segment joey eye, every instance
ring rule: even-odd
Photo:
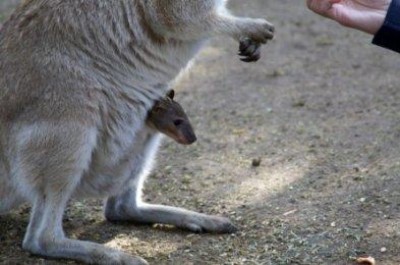
[[[177,126],[181,125],[184,121],[183,119],[177,119],[175,120],[174,121],[174,125]]]

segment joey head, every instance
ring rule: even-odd
[[[167,96],[157,101],[149,112],[146,121],[147,125],[168,136],[173,139],[177,142],[184,145],[188,145],[194,143],[197,139],[191,124],[184,110],[178,102],[174,101],[174,90],[170,90],[167,95]]]

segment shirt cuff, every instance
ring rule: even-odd
[[[374,44],[400,53],[400,0],[392,0],[390,5],[384,22],[382,26],[378,31],[371,42]]]

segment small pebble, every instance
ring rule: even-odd
[[[261,159],[259,158],[255,158],[257,159],[253,159],[252,162],[252,166],[255,167],[259,167],[261,164]]]

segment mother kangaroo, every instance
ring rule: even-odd
[[[13,14],[0,31],[0,214],[6,213],[22,203],[29,202],[32,206],[29,224],[23,242],[23,248],[31,253],[48,257],[71,259],[92,264],[124,264],[135,265],[148,264],[143,259],[91,242],[69,239],[64,234],[62,226],[63,215],[67,202],[73,197],[97,197],[106,198],[105,215],[108,220],[169,224],[196,232],[209,232],[224,233],[233,231],[234,227],[227,218],[211,216],[173,207],[147,204],[141,201],[141,191],[144,180],[151,166],[159,140],[154,131],[145,124],[146,115],[156,101],[164,96],[170,84],[200,49],[205,40],[216,35],[227,35],[240,42],[240,55],[242,60],[247,62],[259,60],[260,46],[273,37],[273,26],[265,20],[235,17],[227,12],[224,0],[26,0]]]

